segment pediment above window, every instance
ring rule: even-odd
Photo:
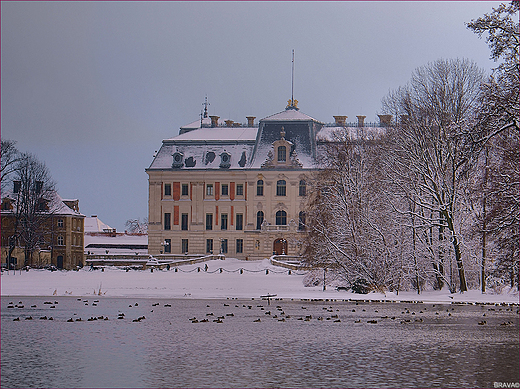
[[[222,168],[229,168],[231,165],[231,156],[229,153],[225,152],[224,151],[221,155],[220,153],[221,161],[221,162],[219,166]]]
[[[184,164],[184,156],[182,153],[176,152],[172,155],[173,157],[172,169],[173,168],[181,168]]]

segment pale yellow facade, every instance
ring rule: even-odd
[[[150,254],[155,255],[169,251],[176,254],[184,253],[183,240],[189,254],[199,254],[210,253],[208,238],[213,241],[212,252],[216,254],[221,252],[222,240],[227,240],[227,251],[224,242],[224,254],[241,259],[255,259],[269,257],[276,251],[283,250],[285,254],[295,255],[299,254],[299,242],[302,238],[303,228],[300,222],[300,212],[304,211],[305,196],[301,196],[300,182],[305,181],[307,174],[303,171],[263,171],[246,170],[242,171],[191,171],[188,177],[184,171],[149,172],[149,236],[148,249]],[[188,187],[188,194],[177,196],[164,194],[166,185]],[[286,196],[277,196],[277,182],[282,180],[286,182]],[[286,213],[285,223],[277,225],[276,215],[280,210]],[[264,221],[258,230],[258,212],[263,212]],[[170,214],[171,226],[165,225],[165,214]],[[222,194],[222,188],[227,185],[228,195]],[[264,185],[260,196],[258,189],[259,182]],[[188,218],[183,230],[183,216]],[[166,248],[169,238],[172,249]],[[242,186],[241,194],[237,194],[237,189]],[[223,214],[227,222],[223,225]],[[211,230],[208,224],[211,218]],[[287,242],[284,248],[283,239]]]

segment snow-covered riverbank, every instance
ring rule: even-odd
[[[419,295],[412,291],[396,293],[371,293],[366,295],[354,294],[350,292],[338,291],[331,287],[323,291],[322,286],[312,287],[303,287],[304,273],[292,271],[271,265],[268,260],[258,261],[241,261],[234,259],[227,259],[223,261],[217,260],[195,265],[183,266],[176,272],[172,270],[138,271],[134,270],[126,271],[114,268],[91,271],[87,268],[77,271],[63,271],[31,270],[27,272],[3,272],[1,278],[1,296],[8,296],[85,296],[100,295],[110,297],[153,297],[176,298],[256,298],[268,294],[276,294],[278,298],[399,300],[403,301],[418,300],[426,302],[466,302],[519,303],[518,293],[507,293],[507,289],[501,294],[482,294],[477,290],[464,293],[451,294],[447,291],[428,291]],[[209,267],[204,271],[205,264]]]

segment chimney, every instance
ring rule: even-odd
[[[367,116],[356,116],[358,120],[358,127],[364,127],[364,121],[366,117]]]
[[[382,126],[390,126],[392,117],[392,115],[378,115],[380,122]]]
[[[210,116],[211,120],[211,127],[218,127],[218,122],[219,116]]]
[[[348,116],[333,116],[335,119],[335,124],[339,126],[345,126],[346,122],[346,120]]]
[[[232,127],[234,122],[233,120],[225,120],[226,126],[228,127]]]
[[[248,127],[254,127],[254,119],[257,117],[249,116],[247,117],[246,118],[248,122]]]

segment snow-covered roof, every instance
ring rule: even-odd
[[[210,128],[199,128],[189,132],[184,133],[175,137],[174,137],[167,140],[176,142],[188,141],[199,141],[203,142],[226,141],[255,141],[258,128],[244,127],[217,127],[213,128],[209,127]]]
[[[211,127],[211,118],[206,118],[196,121],[182,127],[179,135],[172,138],[163,140],[163,144],[147,170],[192,169],[251,169],[274,168],[269,162],[274,152],[273,144],[283,136],[291,145],[290,155],[291,163],[282,167],[291,169],[298,168],[311,169],[316,167],[317,147],[317,142],[333,141],[338,138],[334,134],[347,132],[350,138],[355,139],[361,136],[370,138],[380,134],[385,129],[378,127],[351,127],[331,126],[319,121],[291,106],[280,112],[261,119],[258,127],[254,127],[228,126],[221,126],[227,120],[219,119],[217,126]]]
[[[367,139],[372,139],[380,136],[385,134],[386,128],[384,127],[353,127],[333,126],[328,127],[323,127],[317,134],[316,138],[318,142],[328,142],[333,141],[347,137],[352,140]]]
[[[261,121],[308,121],[310,120],[318,122],[317,120],[295,109],[286,109],[286,110],[269,116],[265,118],[261,119]]]
[[[55,191],[51,191],[47,193],[42,197],[47,201],[47,213],[54,215],[72,216],[85,217],[85,215],[81,214],[78,207],[79,199],[64,199]],[[11,205],[14,208],[11,210],[2,210],[1,213],[10,213],[16,210],[16,201],[18,196],[10,190],[4,190],[2,194],[2,202],[9,198]],[[77,209],[73,208],[77,207]]]
[[[243,169],[251,157],[254,145],[254,141],[245,143],[245,142],[232,141],[226,142],[222,140],[218,142],[193,141],[191,142],[164,142],[149,168],[150,169],[171,169],[173,162],[173,155],[176,153],[182,154],[182,169],[190,168],[195,169],[221,169],[222,161],[222,155],[226,154],[229,158],[229,166],[225,165],[227,169]]]
[[[109,230],[111,231],[114,229],[108,225],[103,222],[96,216],[91,216],[93,217],[86,217],[84,223],[84,229],[85,233],[89,233],[102,232]]]
[[[141,254],[148,254],[148,234],[122,234],[118,233],[113,235],[89,234],[85,234],[84,239],[84,252],[97,255],[102,254],[106,254],[107,249],[110,254],[121,254],[132,255],[136,253]]]

